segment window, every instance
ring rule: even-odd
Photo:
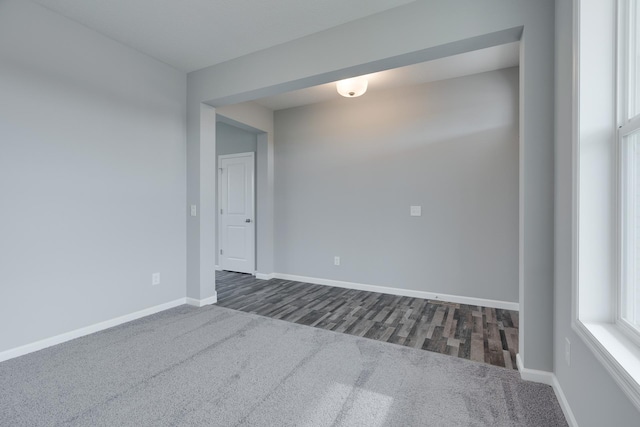
[[[621,268],[622,272],[620,282],[619,319],[625,328],[629,328],[628,332],[634,334],[640,333],[640,131],[624,132],[624,127],[620,130],[621,164],[622,180],[621,185],[621,201],[622,223],[620,240],[622,244],[622,263]]]
[[[640,116],[640,28],[638,27],[640,23],[640,9],[637,0],[620,0],[619,8],[620,12],[618,32],[620,51],[619,65],[622,70],[621,77],[621,90],[620,96],[622,101],[621,108],[623,121],[627,121]]]
[[[622,328],[634,338],[640,341],[640,57],[640,8],[635,0],[621,0],[619,4],[618,51],[618,134],[620,184],[619,201],[620,223],[618,239],[621,249],[618,299],[618,322]]]
[[[575,126],[574,151],[575,168],[574,183],[574,248],[575,258],[572,327],[635,405],[640,409],[640,41],[640,0],[574,0],[577,84],[574,89]]]

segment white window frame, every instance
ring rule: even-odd
[[[626,183],[628,179],[627,161],[625,153],[627,149],[624,139],[628,136],[640,131],[640,105],[634,109],[639,111],[635,116],[631,117],[631,101],[638,103],[640,99],[629,96],[629,91],[632,87],[629,71],[629,60],[635,50],[634,42],[628,43],[635,38],[635,34],[630,34],[632,29],[631,22],[634,19],[632,5],[629,0],[618,0],[618,40],[617,44],[618,52],[617,94],[618,98],[617,124],[618,174],[618,198],[616,204],[619,208],[618,217],[619,224],[617,232],[620,257],[617,287],[617,303],[616,322],[619,328],[640,347],[640,330],[623,318],[624,303],[623,299],[624,287],[628,286],[629,276],[629,267],[626,263],[627,240],[629,235],[629,226],[630,219],[628,215],[629,209],[628,205]],[[640,28],[634,27],[634,32]],[[640,80],[634,84],[640,84]]]
[[[628,100],[621,92],[628,80],[626,64],[618,64],[620,49],[627,49],[620,42],[627,39],[627,33],[620,37],[619,28],[627,10],[628,0],[574,0],[574,81],[573,200],[573,286],[572,327],[603,365],[639,410],[640,408],[640,334],[621,317],[622,300],[621,285],[625,272],[622,265],[623,257],[624,210],[621,205],[623,195],[622,142],[624,137],[640,127],[640,120],[627,121]],[[583,52],[580,45],[589,46]]]
[[[618,128],[617,135],[619,187],[617,205],[619,207],[618,216],[618,232],[617,232],[620,257],[618,279],[616,283],[617,297],[616,324],[624,334],[637,345],[640,346],[640,330],[629,322],[623,315],[624,307],[625,303],[624,298],[624,287],[629,286],[629,267],[627,263],[628,256],[626,256],[629,235],[629,231],[640,225],[630,226],[630,224],[628,200],[625,196],[627,194],[626,183],[628,179],[627,160],[625,157],[625,137],[638,133],[640,137],[640,117],[636,117],[632,120],[625,120],[623,124]]]
[[[625,334],[640,347],[640,330],[623,317],[623,312],[625,304],[624,298],[625,289],[629,284],[631,278],[629,277],[628,260],[633,257],[627,252],[628,246],[629,231],[640,226],[640,224],[631,227],[631,217],[637,217],[638,214],[629,215],[630,208],[629,201],[625,196],[628,191],[627,186],[628,178],[626,178],[630,173],[627,168],[628,163],[624,156],[626,156],[625,137],[635,134],[640,135],[640,118],[630,121],[626,121],[618,130],[617,143],[618,151],[618,164],[619,186],[617,207],[619,205],[618,219],[619,223],[617,235],[619,239],[618,243],[620,256],[618,279],[616,285],[617,296],[616,301],[616,324]]]

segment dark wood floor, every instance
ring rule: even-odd
[[[515,356],[518,348],[518,312],[514,311],[398,296],[276,279],[262,281],[250,275],[223,271],[216,274],[216,284],[219,306],[306,325],[450,355],[516,370]]]

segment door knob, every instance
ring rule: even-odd
[[[251,221],[251,219],[246,219],[245,221],[246,223],[250,223]]]

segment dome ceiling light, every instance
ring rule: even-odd
[[[342,80],[337,82],[337,92],[341,95],[345,97],[350,98],[358,97],[362,95],[366,92],[368,85],[368,80],[363,77],[355,77],[348,79]]]

